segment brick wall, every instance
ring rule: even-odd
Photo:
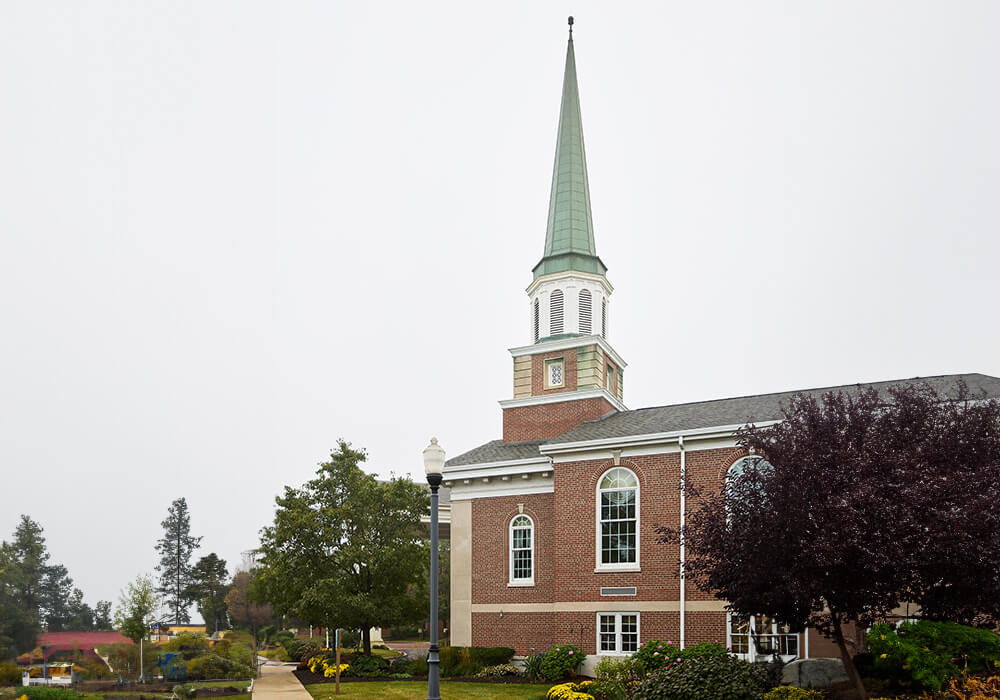
[[[472,642],[474,646],[506,646],[514,648],[516,655],[528,655],[533,650],[540,652],[545,651],[554,644],[553,629],[553,613],[504,612],[502,616],[498,613],[473,613],[472,618],[473,637]]]
[[[616,410],[605,398],[601,397],[532,406],[523,406],[503,409],[503,442],[515,442],[546,439],[555,437],[587,421],[596,420]]]
[[[577,360],[577,349],[573,349],[537,354],[532,356],[531,379],[531,395],[535,396],[576,391],[578,387]],[[563,387],[545,388],[545,361],[562,358],[564,362],[564,383]]]
[[[472,519],[474,530],[472,545],[472,603],[553,603],[553,556],[557,540],[553,527],[553,494],[533,494],[518,496],[475,499],[472,505]],[[511,519],[519,513],[518,504],[523,504],[525,514],[531,517],[534,522],[535,569],[533,586],[509,586],[509,527]]]

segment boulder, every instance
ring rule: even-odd
[[[803,688],[825,688],[837,683],[849,680],[841,659],[831,658],[812,658],[795,660],[785,665],[782,674],[782,684]]]

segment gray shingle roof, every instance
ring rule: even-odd
[[[540,454],[538,446],[547,442],[543,440],[527,442],[505,443],[501,440],[494,440],[446,461],[447,466],[455,466],[517,460],[538,457]]]
[[[941,394],[953,394],[958,380],[964,380],[973,395],[984,394],[989,397],[1000,397],[1000,378],[977,374],[961,374],[888,381],[856,385],[846,385],[759,395],[641,409],[612,414],[602,419],[585,423],[547,442],[555,444],[695,429],[715,426],[736,425],[782,419],[781,408],[796,394],[818,396],[831,391],[855,392],[860,387],[873,387],[882,392],[896,386],[925,382]]]
[[[610,414],[602,419],[587,422],[553,439],[541,441],[510,443],[494,440],[447,461],[447,466],[455,466],[516,460],[539,456],[539,445],[570,443],[695,429],[776,420],[782,417],[781,408],[796,394],[804,394],[818,397],[827,392],[834,391],[854,392],[860,388],[873,387],[880,391],[885,391],[892,387],[924,382],[942,395],[953,395],[958,381],[964,381],[973,397],[1000,398],[1000,378],[976,373],[905,379],[862,384],[836,386],[646,408]]]

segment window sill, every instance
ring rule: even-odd
[[[596,567],[593,573],[637,573],[641,572],[641,568],[637,567],[621,568],[600,567]]]
[[[507,587],[534,587],[534,581],[527,581],[525,582],[509,582]]]

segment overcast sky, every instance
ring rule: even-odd
[[[54,561],[65,564],[88,602],[116,598],[124,583],[156,565],[154,546],[170,501],[185,495],[204,554],[214,551],[234,565],[271,518],[276,493],[307,480],[341,437],[368,450],[371,471],[422,476],[421,451],[434,434],[452,457],[501,434],[499,400],[512,397],[511,348],[530,342],[526,288],[542,251],[565,51],[566,15],[573,15],[597,248],[615,288],[608,339],[627,361],[625,400],[629,408],[875,380],[964,372],[1000,375],[1000,325],[996,320],[1000,161],[1000,4],[993,2],[453,2],[4,2],[0,13],[0,538],[9,538],[22,512],[43,524]]]

